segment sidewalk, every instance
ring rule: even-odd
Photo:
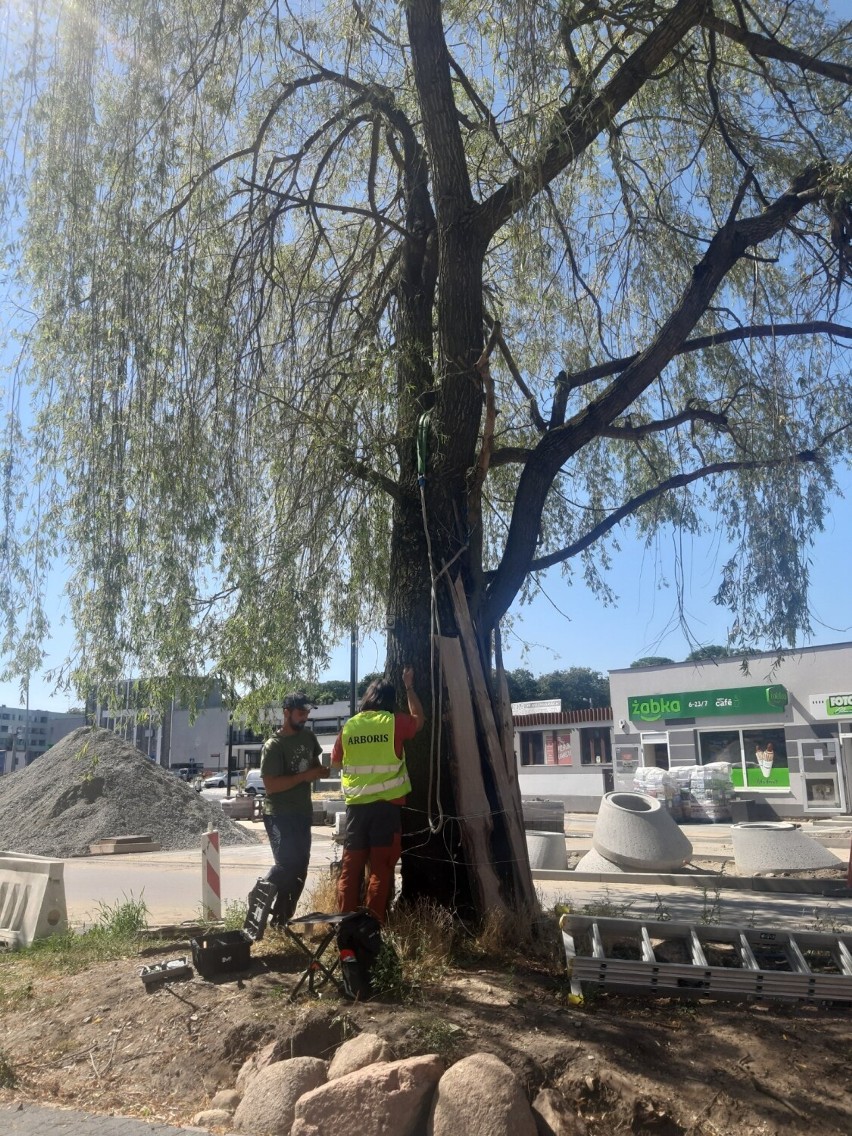
[[[195,1127],[179,1128],[157,1122],[147,1122],[131,1118],[116,1116],[98,1116],[75,1111],[51,1108],[28,1103],[17,1105],[0,1105],[0,1131],[5,1136],[185,1136],[189,1133],[208,1135],[208,1130]]]

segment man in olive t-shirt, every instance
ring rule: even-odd
[[[312,705],[303,691],[286,695],[283,702],[284,721],[277,733],[267,740],[262,750],[260,771],[266,793],[263,817],[275,861],[266,878],[277,885],[278,893],[270,919],[273,926],[286,922],[294,913],[305,883],[310,857],[312,812],[311,783],[326,775],[328,771],[319,761],[322,749],[315,735],[304,727]]]

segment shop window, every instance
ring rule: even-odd
[[[704,765],[719,762],[729,762],[733,765],[740,764],[742,760],[740,730],[727,731],[699,732],[699,748],[700,764]]]
[[[812,723],[811,729],[815,737],[821,739],[835,739],[837,736],[836,727],[830,723]]]
[[[544,745],[544,735],[540,732],[530,732],[520,733],[521,765],[526,766],[545,765]]]
[[[790,784],[788,760],[784,733],[783,729],[743,729],[744,773],[744,785],[750,788],[788,788]],[[736,786],[738,781],[732,777]]]
[[[571,736],[570,731],[528,731],[519,734],[522,766],[543,765],[572,765]]]
[[[611,742],[609,729],[604,727],[594,727],[580,729],[581,761],[582,765],[603,764],[611,764]]]
[[[783,729],[761,728],[750,728],[739,730],[698,732],[700,763],[727,762],[731,763],[731,779],[734,788],[756,790],[773,790],[789,788],[790,782],[787,750]]]
[[[572,761],[570,732],[547,731],[544,736],[545,765],[571,765]]]

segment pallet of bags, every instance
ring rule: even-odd
[[[674,793],[676,796],[679,813],[679,819],[686,820],[692,819],[696,805],[692,797],[690,782],[693,767],[676,767],[670,771],[670,778]]]
[[[659,801],[676,820],[681,817],[680,798],[668,770],[655,767],[640,767],[634,772],[633,787],[634,791],[644,793]]]
[[[693,820],[701,820],[712,823],[731,821],[730,798],[732,789],[731,782],[731,764],[726,762],[719,762],[691,768],[690,779],[691,815]]]

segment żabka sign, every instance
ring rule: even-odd
[[[779,714],[786,706],[789,698],[786,688],[780,685],[773,685],[678,693],[634,696],[628,699],[628,717],[635,721],[652,722],[668,719],[674,719],[757,714]]]

